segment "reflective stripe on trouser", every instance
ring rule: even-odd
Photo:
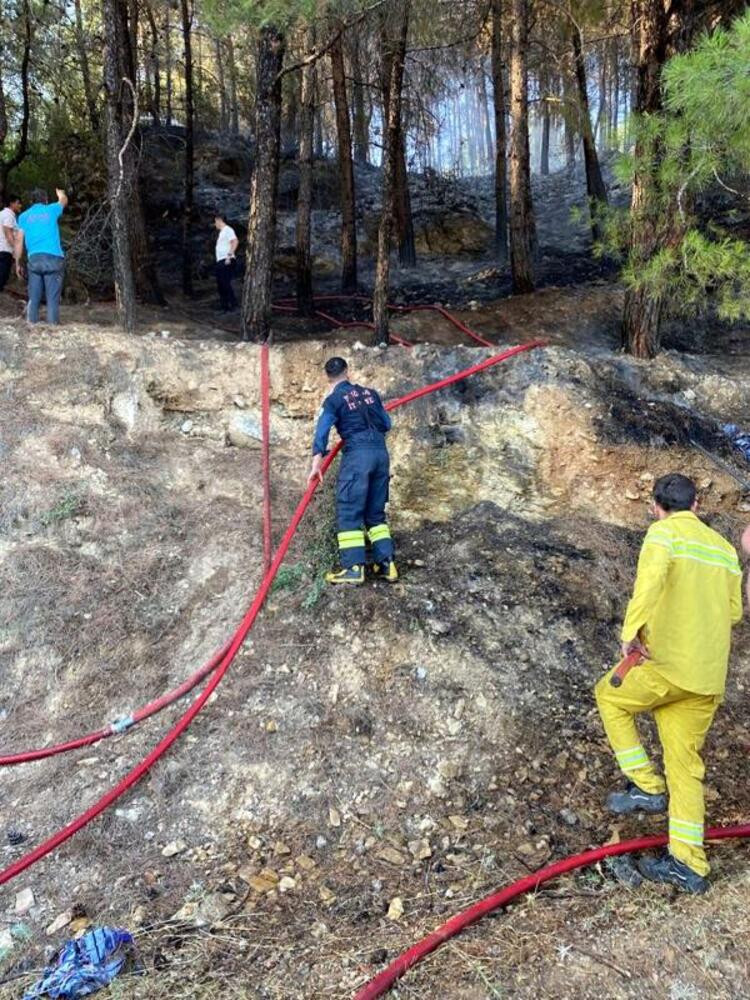
[[[372,553],[374,562],[379,563],[389,562],[393,557],[393,545],[390,530],[387,524],[383,523],[368,528],[366,533],[372,547]]]
[[[389,482],[389,455],[382,442],[371,444],[366,442],[345,446],[338,478],[336,503],[339,538],[356,531],[360,533],[361,540],[358,545],[345,547],[339,544],[341,565],[346,568],[363,563],[365,558],[364,526],[368,527],[373,543],[373,556],[378,563],[392,559],[393,547],[389,532],[376,541],[372,536],[373,530],[388,530],[385,521],[385,506],[388,500]]]
[[[357,530],[343,531],[338,532],[338,544],[341,564],[345,567],[350,567],[354,565],[363,565],[365,558],[365,534],[363,530],[359,529]]]
[[[630,670],[619,689],[611,686],[609,672],[596,684],[595,695],[605,731],[621,768],[630,780],[647,793],[669,792],[669,840],[671,853],[701,875],[706,875],[709,869],[703,845],[704,803],[703,782],[705,770],[700,753],[720,700],[719,696],[694,694],[680,689],[664,678],[653,664],[647,663]],[[656,722],[662,747],[666,782],[654,768],[640,742],[635,722],[635,715],[650,710]]]

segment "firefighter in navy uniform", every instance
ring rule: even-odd
[[[325,368],[330,387],[319,414],[313,444],[313,461],[309,480],[320,479],[322,462],[328,451],[328,440],[331,429],[335,426],[343,442],[343,452],[338,479],[336,504],[340,568],[326,574],[326,582],[333,584],[362,584],[364,580],[366,539],[372,546],[373,568],[376,577],[394,583],[398,578],[391,535],[385,516],[385,508],[389,493],[389,457],[384,437],[391,427],[391,421],[376,390],[352,383],[349,379],[347,362],[338,356],[326,361]]]

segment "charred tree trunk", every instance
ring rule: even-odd
[[[373,338],[374,344],[389,343],[388,303],[392,225],[398,159],[401,141],[401,106],[406,46],[411,0],[396,0],[388,10],[389,26],[393,32],[386,40],[387,46],[384,53],[390,69],[387,103],[388,107],[387,119],[384,123],[384,138],[382,188],[382,207],[378,235],[378,244],[373,302],[373,317],[375,328]]]
[[[147,3],[145,7],[150,33],[150,44],[146,72],[146,79],[148,95],[147,99],[154,124],[159,126],[161,117],[161,89],[159,55],[159,42],[157,25],[151,4]]]
[[[549,78],[547,74],[543,72],[539,80],[542,117],[542,129],[540,153],[540,174],[543,176],[548,176],[550,172],[549,160],[551,119],[549,99]]]
[[[315,104],[314,125],[314,159],[320,159],[324,156],[323,118],[323,106],[321,82],[318,78],[316,81]]]
[[[572,110],[576,103],[572,94],[570,84],[566,73],[563,77],[563,106],[565,110],[564,125],[564,142],[566,162],[566,169],[571,170],[575,167],[576,155],[576,146],[577,134],[573,120],[573,116],[574,112]]]
[[[236,135],[239,131],[239,115],[237,85],[237,74],[234,45],[231,35],[229,35],[226,41],[226,45],[229,79],[229,89],[230,123],[231,131]]]
[[[124,98],[127,87],[135,93],[133,81],[127,76],[126,40],[123,36],[123,25],[127,23],[127,11],[123,17],[122,0],[103,0],[102,9],[104,23],[108,25],[105,42],[103,63],[106,100],[106,122],[105,137],[108,179],[108,194],[110,203],[116,304],[119,321],[127,333],[134,333],[136,321],[136,299],[132,263],[128,214],[134,183],[130,158],[125,156],[126,137],[131,139],[130,130],[135,123],[126,119],[126,102]],[[129,100],[131,117],[135,110],[134,102]]]
[[[634,0],[632,7],[632,40],[636,73],[634,110],[640,115],[655,114],[662,110],[661,71],[670,53],[668,14],[662,0]],[[631,260],[637,265],[645,265],[661,246],[666,228],[660,216],[662,212],[658,168],[661,157],[661,142],[657,137],[641,138],[636,142],[635,161],[640,165],[634,174],[631,199]],[[628,352],[639,358],[653,358],[660,349],[662,298],[641,287],[626,290],[623,317],[623,345]]]
[[[580,119],[580,126],[584,155],[587,189],[591,219],[592,237],[596,242],[601,236],[601,228],[599,220],[600,208],[607,205],[607,194],[602,175],[591,123],[583,48],[583,40],[580,28],[575,23],[572,27],[572,40]]]
[[[415,234],[414,230],[406,158],[406,144],[403,125],[400,130],[400,139],[397,163],[396,178],[396,190],[395,201],[399,240],[399,261],[403,267],[415,267],[417,262]]]
[[[303,315],[312,315],[314,309],[312,276],[311,223],[313,179],[313,150],[315,115],[316,64],[312,63],[302,68],[299,153],[299,183],[296,225],[296,291],[298,312]],[[309,53],[315,50],[315,30],[312,25],[307,32],[306,47]]]
[[[697,26],[697,10],[693,0],[676,0],[667,11],[661,0],[634,0],[632,7],[632,41],[635,71],[635,112],[640,116],[658,114],[662,109],[661,75],[664,64],[671,56],[690,48]],[[636,272],[642,270],[662,247],[676,244],[679,240],[681,223],[674,205],[674,192],[665,189],[666,181],[661,177],[660,166],[664,151],[662,135],[641,133],[637,139],[635,151],[636,169],[632,185],[630,261]],[[660,350],[663,298],[640,285],[626,290],[623,320],[623,345],[630,353],[641,358],[653,358]]]
[[[185,296],[189,297],[193,296],[192,267],[192,234],[194,187],[194,106],[192,44],[191,34],[192,26],[192,11],[189,7],[189,0],[180,0],[184,56],[185,94],[185,131],[184,194],[182,240],[182,289]]]
[[[29,0],[24,0],[22,8],[23,14],[23,53],[21,63],[21,93],[22,105],[19,138],[14,151],[8,159],[0,159],[0,203],[4,203],[9,174],[24,161],[28,153],[30,113],[30,92],[29,73],[32,37],[32,15]],[[7,137],[8,129],[8,121],[4,91],[2,85],[2,71],[0,71],[0,148]],[[0,14],[0,25],[3,18]]]
[[[404,114],[402,110],[399,122],[399,144],[396,154],[393,203],[396,236],[398,241],[400,263],[405,267],[416,266],[416,250],[406,160],[405,139],[402,119]],[[381,85],[384,129],[389,119],[393,53],[387,27],[384,22],[381,37],[383,55],[381,65]],[[403,108],[403,92],[400,102]],[[384,158],[385,154],[385,134],[384,136]]]
[[[612,53],[613,93],[611,105],[611,143],[615,149],[619,149],[619,108],[621,96],[620,89],[620,70],[619,51],[617,40],[613,40]]]
[[[492,71],[494,106],[495,140],[495,251],[498,262],[505,264],[508,260],[508,219],[507,188],[505,94],[502,46],[503,41],[502,24],[502,0],[492,0]]]
[[[337,134],[341,211],[342,221],[341,238],[342,275],[341,286],[344,293],[355,292],[357,287],[357,253],[354,176],[349,111],[346,88],[343,46],[340,36],[330,50],[330,54]]]
[[[535,222],[532,202],[528,122],[528,0],[512,0],[512,28],[511,35],[510,82],[511,125],[510,136],[510,256],[513,293],[533,292],[535,286],[534,263],[536,244]]]
[[[219,94],[219,117],[220,131],[225,132],[229,130],[229,110],[224,67],[224,54],[222,42],[218,37],[215,41],[216,62]]]
[[[165,119],[167,127],[172,124],[173,116],[172,43],[170,13],[170,4],[168,3],[165,9],[165,71],[166,99]]]
[[[486,82],[485,63],[482,58],[479,70],[479,82],[480,100],[481,122],[484,136],[483,159],[483,170],[487,170],[492,162],[493,158],[493,142],[492,131],[490,122],[489,101]]]
[[[280,72],[282,67],[285,45],[284,34],[273,25],[265,25],[260,32],[256,65],[256,105],[255,110],[256,160],[251,189],[247,242],[246,271],[243,289],[242,316],[242,340],[265,341],[269,336],[272,299],[273,268],[276,240],[276,207],[280,153],[280,129],[282,94]]]
[[[356,30],[352,35],[351,58],[353,85],[354,157],[356,162],[367,165],[369,158],[369,120],[366,107],[365,94],[365,87],[362,77],[363,72],[359,39],[359,35]]]
[[[85,100],[91,126],[93,132],[98,134],[100,123],[91,78],[90,68],[80,0],[74,0],[75,28],[75,42],[79,60]]]

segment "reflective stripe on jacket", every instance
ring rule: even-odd
[[[630,641],[640,633],[649,651],[652,664],[664,677],[682,689],[696,694],[719,695],[724,693],[730,644],[731,626],[742,619],[741,571],[736,550],[720,535],[711,529],[690,511],[679,511],[652,525],[647,532],[640,554],[636,581],[621,633],[622,641]]]

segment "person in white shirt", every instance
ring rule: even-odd
[[[223,213],[215,213],[215,227],[218,232],[216,244],[216,258],[215,269],[221,312],[229,312],[237,308],[238,304],[232,286],[236,265],[236,253],[239,242],[234,229],[228,225]]]
[[[6,207],[0,211],[0,292],[4,287],[11,273],[16,252],[18,233],[17,216],[21,210],[21,199],[11,193],[6,200]]]

